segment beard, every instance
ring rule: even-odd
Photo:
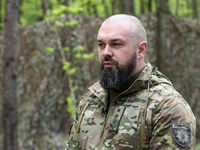
[[[99,79],[100,84],[103,88],[108,90],[113,89],[115,89],[122,86],[129,78],[134,70],[135,70],[136,64],[136,52],[135,52],[132,57],[128,62],[127,64],[123,66],[118,64],[120,63],[110,57],[106,57],[102,60],[100,68],[100,72]],[[116,68],[115,70],[112,70],[112,68],[108,68],[104,69],[103,61],[109,61],[114,64],[115,64]]]

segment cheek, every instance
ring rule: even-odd
[[[103,57],[102,53],[98,50],[98,54],[100,64],[102,62],[100,61],[104,58],[101,57]]]

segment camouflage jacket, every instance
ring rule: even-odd
[[[103,113],[107,106],[107,98],[108,96],[107,91],[102,88],[98,82],[89,88],[89,92],[83,96],[77,109],[76,116],[70,132],[70,138],[67,144],[67,150],[75,149],[80,150],[107,150],[109,149],[126,150],[130,149],[135,150],[140,150],[155,149],[159,150],[164,149],[164,150],[185,149],[195,149],[196,135],[196,120],[188,104],[178,92],[173,87],[170,81],[161,73],[156,69],[153,68],[150,63],[147,63],[145,68],[135,82],[126,90],[114,98],[109,107],[107,114]]]

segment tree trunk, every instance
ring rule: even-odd
[[[95,17],[99,17],[98,16],[97,4],[93,2],[92,6],[93,8],[93,13]]]
[[[2,4],[2,0],[0,2],[0,24],[4,23],[3,22],[2,20],[3,16],[2,18],[2,12],[1,14],[2,10],[2,7],[3,9]],[[0,26],[0,29],[2,29],[1,25]]]
[[[43,14],[43,18],[44,18],[46,14],[50,7],[49,2],[49,0],[42,0],[42,6]]]
[[[144,9],[145,3],[144,5],[144,0],[140,0],[141,4],[140,2],[141,12],[142,15],[144,13]]]
[[[3,68],[3,117],[2,115],[3,121],[4,134],[3,140],[3,144],[4,150],[17,150],[18,148],[18,142],[17,127],[18,123],[17,118],[17,96],[16,92],[17,88],[17,53],[18,45],[17,36],[18,30],[17,25],[18,27],[18,21],[19,5],[18,0],[6,0],[5,9],[5,25],[4,40],[5,46],[3,58],[3,63],[4,61]]]
[[[66,6],[69,6],[69,0],[64,0],[63,4]]]
[[[171,56],[170,58],[170,16],[169,5],[168,0],[160,0],[158,1],[157,16],[157,20],[158,18],[157,25],[157,43],[157,65],[159,70],[165,74],[170,78],[170,72],[169,68]]]
[[[179,9],[179,0],[176,0],[176,15],[178,15]]]
[[[125,14],[130,14],[131,13],[130,10],[130,0],[121,0],[122,8],[122,13]]]
[[[131,14],[135,15],[135,1],[133,0],[131,0],[130,5],[130,10]]]
[[[196,0],[192,0],[192,4],[193,12],[193,16],[194,18],[198,18],[198,12],[197,5],[197,1]]]
[[[106,17],[109,16],[108,8],[105,1],[106,0],[102,0],[105,10],[105,15]]]
[[[149,0],[148,5],[149,12],[152,12],[152,0]]]
[[[117,4],[116,0],[112,0],[112,15],[116,14],[116,9],[117,11],[116,5],[117,7],[116,3]]]

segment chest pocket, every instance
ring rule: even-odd
[[[113,116],[109,125],[109,126],[108,130],[112,132],[115,131],[115,133],[118,129],[122,116],[125,110],[126,106],[116,106],[115,110],[113,114]]]
[[[126,105],[124,106],[116,106],[116,107],[111,120],[109,126],[108,130],[111,132],[115,132],[119,134],[127,135],[132,137],[136,136],[137,127],[139,114],[140,113],[140,109],[139,107],[135,107],[132,105]]]

